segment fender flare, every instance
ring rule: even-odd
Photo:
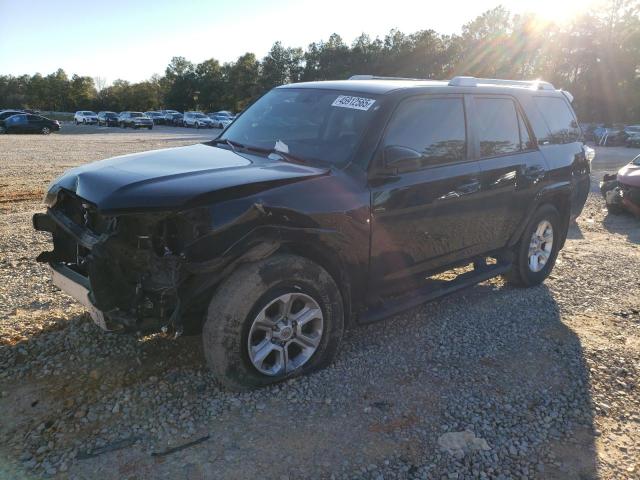
[[[546,203],[550,203],[556,205],[559,196],[566,204],[566,215],[562,215],[562,211],[560,212],[562,217],[563,223],[562,227],[563,233],[560,248],[564,245],[568,229],[571,209],[570,205],[572,196],[573,188],[571,181],[562,181],[547,185],[538,191],[529,206],[525,216],[514,232],[508,243],[508,247],[513,247],[518,243],[526,227],[537,210],[540,206]]]

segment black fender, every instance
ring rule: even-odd
[[[571,200],[574,188],[571,181],[567,180],[553,183],[545,186],[538,191],[533,200],[529,205],[526,214],[509,241],[508,247],[513,247],[519,242],[526,227],[529,223],[534,214],[541,205],[549,203],[555,206],[560,213],[563,222],[561,235],[560,248],[564,246],[569,226],[571,209]]]
[[[227,248],[219,255],[209,260],[185,263],[184,268],[191,275],[181,289],[181,297],[186,297],[196,305],[202,305],[208,302],[214,290],[242,264],[258,261],[280,252],[293,253],[307,258],[322,266],[334,279],[341,291],[345,307],[345,318],[350,318],[352,291],[352,281],[349,274],[348,261],[341,253],[349,251],[346,237],[338,231],[333,229],[276,225],[262,225],[254,228]]]

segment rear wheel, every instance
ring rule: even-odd
[[[260,262],[244,265],[220,286],[212,298],[203,330],[204,351],[208,365],[221,383],[235,391],[264,386],[319,369],[329,364],[337,351],[342,337],[344,321],[342,298],[337,286],[330,275],[318,265],[306,259],[291,255],[276,255]]]
[[[524,231],[520,240],[515,248],[515,256],[512,269],[505,275],[505,279],[511,284],[519,286],[532,286],[542,283],[549,275],[553,269],[561,242],[561,227],[560,216],[556,208],[548,204],[540,207],[535,213]]]
[[[0,126],[0,134],[5,134],[6,132],[6,128],[4,126]]]

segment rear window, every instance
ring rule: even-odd
[[[566,101],[561,97],[534,96],[533,100],[545,121],[548,131],[540,136],[540,132],[536,132],[538,135],[538,141],[542,144],[562,144],[574,142],[579,140],[581,136],[580,128],[574,115]]]

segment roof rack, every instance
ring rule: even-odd
[[[536,90],[556,90],[554,86],[550,83],[542,80],[527,81],[500,79],[478,78],[470,76],[457,76],[449,81],[448,85],[451,86],[474,87],[481,85],[497,85],[529,88]]]
[[[425,79],[410,78],[402,77],[379,76],[371,75],[354,75],[350,77],[349,76],[349,80],[398,80],[421,81],[425,81]]]

